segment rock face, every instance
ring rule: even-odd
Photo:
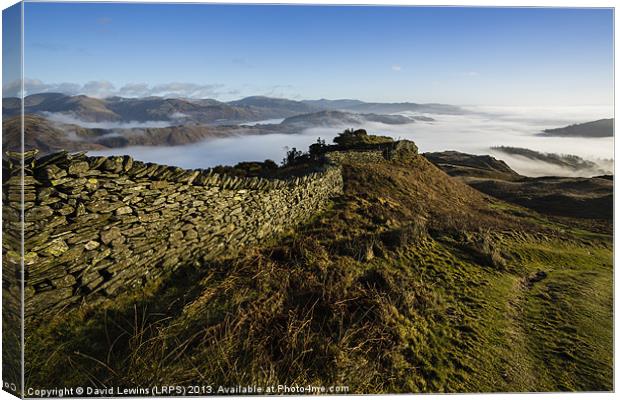
[[[84,298],[94,301],[107,298],[132,287],[138,287],[185,262],[207,259],[226,254],[233,254],[244,247],[259,243],[285,229],[299,224],[324,207],[329,197],[342,191],[342,177],[339,166],[327,165],[304,176],[281,180],[229,177],[202,170],[189,170],[136,161],[128,157],[89,157],[79,154],[56,153],[42,158],[27,157],[24,168],[25,302],[26,318],[33,317],[79,303]],[[19,272],[20,264],[21,158],[4,160],[4,219],[6,272],[10,269]],[[19,295],[19,281],[13,280],[6,289]]]

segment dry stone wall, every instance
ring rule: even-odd
[[[33,150],[24,154],[8,153],[3,163],[3,294],[18,301],[21,297],[20,266],[23,260],[25,275],[25,316],[35,318],[81,302],[105,299],[132,288],[139,287],[184,263],[233,254],[245,247],[257,244],[305,221],[326,205],[330,197],[342,192],[343,185],[340,165],[343,161],[374,162],[399,159],[418,152],[414,142],[400,141],[364,149],[335,149],[326,152],[324,166],[301,177],[277,180],[223,176],[208,170],[190,170],[136,161],[129,157],[88,157],[83,154],[57,153],[38,158]],[[24,258],[20,257],[22,227],[24,235]]]
[[[94,300],[109,297],[133,287],[138,287],[185,262],[233,253],[271,237],[284,229],[301,223],[325,206],[329,197],[342,191],[342,175],[339,167],[329,164],[304,176],[282,180],[230,177],[203,170],[191,170],[135,161],[129,157],[92,157],[57,153],[37,159],[31,154],[26,154],[24,171],[25,297],[25,313],[28,318],[79,303],[85,298]],[[10,160],[4,160],[3,205],[5,233],[19,224],[21,170]],[[6,258],[18,266],[20,257],[16,247],[5,252]]]
[[[339,164],[343,162],[349,161],[359,162],[376,163],[385,160],[384,152],[380,150],[363,150],[354,152],[348,151],[333,151],[326,153],[326,159],[335,164]]]

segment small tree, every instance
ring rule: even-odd
[[[365,129],[359,129],[355,130],[350,128],[351,129],[347,129],[334,138],[334,143],[344,146],[362,143],[366,142],[364,140],[368,135]]]
[[[282,162],[283,166],[287,166],[294,165],[297,161],[298,163],[299,159],[303,158],[304,154],[302,151],[298,150],[294,147],[293,148],[287,151],[286,156],[283,160]]]
[[[325,140],[318,137],[317,142],[309,146],[309,152],[311,156],[316,156],[322,154],[327,146]]]

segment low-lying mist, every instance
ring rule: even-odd
[[[43,112],[42,115],[49,120],[56,123],[61,124],[77,125],[89,129],[105,129],[109,130],[118,129],[147,128],[163,128],[180,124],[178,120],[164,121],[160,120],[156,121],[128,121],[124,122],[108,121],[90,122],[79,118],[71,114],[63,113],[59,113]],[[183,114],[177,113],[179,115],[172,114],[171,117],[174,116],[181,119]]]
[[[476,107],[469,110],[473,112],[465,115],[410,114],[432,116],[435,122],[419,122],[402,125],[388,125],[370,121],[362,126],[349,128],[365,128],[369,134],[389,135],[397,139],[407,139],[415,141],[421,152],[453,150],[474,154],[490,154],[505,161],[519,173],[529,176],[587,176],[598,175],[601,171],[575,171],[547,163],[509,155],[491,150],[495,146],[506,146],[526,148],[545,153],[572,154],[594,162],[610,173],[613,169],[613,138],[576,138],[534,136],[545,129],[610,117],[610,109],[593,107],[575,108],[540,108]],[[95,155],[111,155],[128,154],[139,160],[179,166],[186,168],[206,168],[223,164],[234,164],[241,161],[259,161],[270,159],[280,163],[286,152],[286,148],[305,150],[320,137],[329,143],[345,126],[327,128],[323,127],[306,129],[299,134],[272,134],[256,136],[241,136],[213,139],[185,146],[165,147],[129,147],[89,153]]]
[[[241,125],[254,126],[264,124],[280,124],[283,120],[284,122],[284,118],[280,118],[276,119],[272,119],[257,121],[255,121],[244,123]]]
[[[278,163],[285,157],[287,147],[307,150],[308,146],[317,140],[317,136],[305,134],[269,134],[267,135],[252,135],[236,136],[206,140],[198,143],[172,147],[140,146],[112,149],[104,151],[89,151],[88,155],[129,155],[138,160],[188,168],[207,168],[219,165],[233,165],[242,161],[262,161],[270,159]]]

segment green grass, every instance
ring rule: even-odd
[[[612,262],[611,237],[569,230],[522,208],[516,216],[512,207],[490,202],[473,190],[452,180],[420,158],[408,163],[345,166],[345,195],[335,200],[333,206],[303,227],[237,258],[181,266],[174,274],[139,293],[128,294],[101,306],[85,306],[27,331],[27,386],[46,386],[50,381],[66,385],[123,386],[163,384],[266,385],[289,384],[348,385],[353,393],[456,392],[591,390],[612,390]],[[535,278],[541,270],[547,276]]]

